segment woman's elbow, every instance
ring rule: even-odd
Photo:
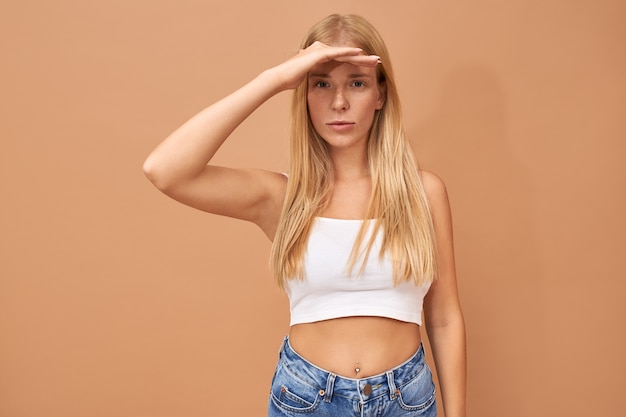
[[[169,186],[168,176],[165,171],[162,167],[155,159],[151,154],[144,162],[142,168],[144,174],[152,184],[160,190],[165,191]]]

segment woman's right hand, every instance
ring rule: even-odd
[[[345,62],[360,66],[364,66],[375,67],[378,63],[380,58],[375,55],[365,55],[360,48],[345,46],[330,46],[317,41],[305,49],[300,50],[297,54],[288,60],[270,70],[275,71],[280,82],[280,91],[297,88],[309,71],[319,64],[331,61]]]

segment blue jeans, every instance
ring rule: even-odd
[[[328,417],[343,417],[347,416],[364,417],[435,417],[437,413],[435,390],[430,369],[424,359],[424,351],[422,345],[412,357],[402,364],[386,372],[372,377],[357,379],[343,377],[324,370],[307,361],[292,349],[286,337],[281,348],[271,387],[268,416],[273,417]]]

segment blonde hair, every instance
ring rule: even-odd
[[[328,44],[341,41],[363,49],[365,54],[379,55],[382,62],[377,68],[378,81],[386,95],[382,108],[376,112],[368,140],[368,159],[372,183],[372,192],[364,221],[353,247],[348,266],[351,272],[357,260],[363,255],[362,270],[378,233],[382,228],[383,236],[379,258],[388,253],[393,263],[394,283],[413,280],[416,285],[431,283],[436,274],[435,236],[427,200],[409,144],[403,129],[400,102],[391,67],[389,55],[382,38],[369,22],[359,16],[334,14],[329,16],[312,27],[301,44],[303,49],[318,41]],[[308,76],[294,91],[291,108],[290,170],[285,199],[270,257],[277,285],[283,289],[287,279],[303,278],[302,260],[306,251],[308,238],[315,219],[328,203],[333,186],[333,169],[327,144],[314,129],[307,109]],[[363,246],[371,221],[375,223],[367,244]]]

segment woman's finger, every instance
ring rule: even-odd
[[[345,56],[339,57],[334,60],[341,62],[349,63],[360,66],[369,66],[373,67],[381,63],[380,57],[376,55],[360,55],[356,56]]]
[[[346,62],[363,66],[375,66],[379,63],[380,59],[377,55],[365,55],[361,48],[345,46],[330,46],[319,42],[316,42],[301,52],[322,53],[321,62],[334,60],[340,62]]]

